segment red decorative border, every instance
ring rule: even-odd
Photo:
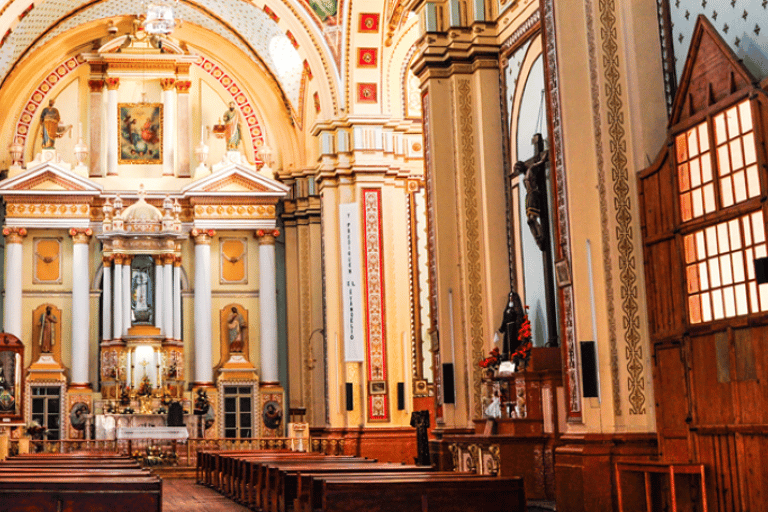
[[[359,24],[358,31],[362,33],[373,33],[378,32],[379,26],[379,13],[361,13],[359,19]]]
[[[273,10],[266,5],[263,5],[263,10],[273,21],[277,23],[280,19]]]
[[[314,101],[314,105],[316,113],[320,113],[321,107],[321,105],[318,92],[315,92],[313,96]]]
[[[377,48],[358,48],[357,57],[357,67],[376,67],[378,58]]]
[[[381,190],[377,188],[362,189],[363,208],[363,219],[365,234],[364,262],[365,266],[366,320],[367,330],[366,337],[368,381],[380,381],[387,382],[386,360],[385,303],[383,267],[383,250],[381,204]],[[389,399],[387,383],[383,394],[368,395],[368,421],[389,421]]]
[[[286,36],[289,40],[294,48],[297,49],[299,48],[299,45],[295,37],[289,29],[285,34]]]
[[[357,101],[361,103],[377,103],[377,83],[357,83]]]

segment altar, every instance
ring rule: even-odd
[[[164,437],[155,437],[170,429],[184,430],[186,434],[184,440],[195,435],[198,417],[193,414],[184,414],[184,427],[166,427],[167,416],[162,414],[119,414],[107,413],[102,414],[91,415],[89,419],[95,425],[94,434],[95,440],[121,440],[120,434],[122,431],[124,436],[129,435],[142,429],[141,432],[146,432],[146,439],[167,439]],[[87,433],[91,429],[86,429]]]

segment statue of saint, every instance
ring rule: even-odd
[[[55,342],[55,324],[57,323],[57,319],[52,312],[51,306],[46,306],[46,312],[40,316],[40,344],[42,353],[52,353]]]
[[[519,161],[514,164],[514,174],[524,174],[523,180],[527,191],[525,204],[526,208],[527,223],[539,249],[544,251],[548,228],[542,222],[542,209],[547,208],[545,175],[548,158],[548,153],[545,149],[543,137],[538,133],[531,139],[536,152],[532,158],[525,162]]]
[[[58,109],[54,107],[54,100],[50,99],[47,107],[44,108],[41,113],[42,131],[43,140],[41,148],[48,149],[54,148],[55,143],[55,139],[59,138],[65,134],[71,127],[71,125],[60,125],[60,115]]]
[[[229,108],[222,116],[225,126],[225,132],[226,146],[227,150],[237,150],[241,140],[240,121],[240,116],[239,111],[236,110],[234,101],[229,103]]]
[[[228,337],[230,352],[236,353],[237,352],[242,352],[243,348],[243,332],[247,326],[243,316],[238,312],[237,307],[232,306],[231,311],[227,319],[228,333]]]
[[[498,332],[503,338],[502,351],[502,360],[509,360],[509,356],[515,351],[520,343],[518,339],[518,334],[524,318],[525,314],[521,299],[514,289],[509,292],[508,304],[504,310],[502,322]]]

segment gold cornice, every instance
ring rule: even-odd
[[[255,205],[251,204],[227,205],[220,205],[196,205],[194,209],[194,217],[197,219],[207,218],[224,219],[245,219],[262,218],[270,219],[275,218],[276,209],[274,205]]]
[[[89,205],[84,203],[76,204],[46,204],[45,202],[35,203],[10,203],[6,205],[6,218],[42,218],[46,217],[69,218],[90,218],[90,209]]]

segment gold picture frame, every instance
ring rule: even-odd
[[[118,164],[149,164],[154,165],[163,163],[163,103],[119,103],[117,112],[119,128],[118,135]]]

